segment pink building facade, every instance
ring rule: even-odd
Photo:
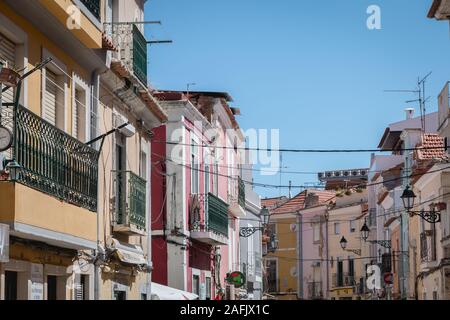
[[[166,124],[154,131],[152,164],[153,174],[152,193],[156,199],[152,199],[152,241],[154,266],[153,280],[158,283],[197,294],[200,299],[234,299],[235,289],[225,282],[226,275],[239,265],[239,218],[245,217],[245,193],[240,175],[241,152],[239,148],[244,140],[232,110],[227,103],[232,100],[227,93],[188,93],[167,91],[154,94],[159,98],[170,119]]]

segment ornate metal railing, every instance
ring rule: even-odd
[[[341,273],[343,274],[334,273],[332,276],[332,286],[335,287],[345,287],[354,286],[355,284],[355,280],[353,275],[349,275],[348,273]]]
[[[205,231],[207,232],[212,231],[222,235],[228,237],[228,209],[229,205],[225,202],[211,193],[206,194],[208,195],[202,194],[195,195],[191,198],[190,209],[191,213],[190,218],[190,227],[191,231]]]
[[[323,297],[322,287],[322,283],[313,281],[314,282],[308,282],[308,298],[311,299],[319,299]]]
[[[141,81],[144,86],[147,86],[147,40],[140,30],[135,24],[119,23],[104,23],[104,33],[111,38],[114,46],[119,48],[116,58],[122,61],[130,72]]]
[[[14,124],[14,146],[13,150],[14,157],[21,167],[19,174],[16,181],[28,186],[56,197],[62,200],[93,211],[97,211],[98,152],[49,123],[22,106],[18,106],[16,114],[16,121],[11,120]]]
[[[115,187],[114,220],[117,225],[133,225],[142,230],[146,231],[146,181],[132,172],[130,171],[112,171],[113,181]]]
[[[245,184],[243,180],[239,177],[238,180],[238,202],[241,207],[241,208],[245,209]]]
[[[80,0],[83,5],[91,12],[93,16],[99,20],[100,20],[100,10],[101,5],[100,0]]]
[[[144,85],[147,85],[147,41],[144,36],[141,32],[136,25],[133,25],[133,70],[135,75],[142,81]]]

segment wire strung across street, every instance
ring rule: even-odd
[[[365,188],[370,186],[374,186],[407,178],[429,174],[445,170],[450,168],[450,166],[446,166],[446,167],[433,170],[422,173],[418,173],[407,175],[397,177],[378,182],[370,183],[363,183],[356,185],[352,186],[352,188]],[[303,185],[277,185],[261,183],[254,182],[241,179],[245,184],[251,185],[259,187],[272,188],[289,188],[312,189],[322,189],[325,187],[322,185],[311,186]],[[239,178],[219,173],[201,169],[199,168],[195,168],[189,165],[181,163],[172,159],[160,155],[155,153],[151,153],[163,160],[166,160],[177,165],[196,171],[224,177],[232,179],[237,181]]]
[[[284,152],[301,153],[357,153],[380,152],[393,152],[410,151],[433,150],[446,150],[450,147],[447,146],[441,147],[423,147],[409,148],[387,149],[298,149],[278,148],[280,149],[272,148],[246,147],[232,146],[219,146],[212,144],[212,145],[189,143],[185,143],[173,141],[154,140],[155,143],[173,145],[197,147],[216,149],[228,149],[250,151]]]

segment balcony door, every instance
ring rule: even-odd
[[[119,224],[125,224],[126,202],[126,185],[127,181],[126,170],[126,139],[121,133],[117,133],[116,136],[115,159],[116,183],[116,206],[117,210],[116,217],[116,222]]]
[[[337,287],[342,287],[343,285],[343,261],[337,261],[337,280],[336,278],[337,283]]]

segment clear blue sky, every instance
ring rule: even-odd
[[[149,51],[149,79],[156,88],[185,90],[187,83],[196,82],[195,90],[227,91],[234,97],[234,106],[241,108],[242,115],[238,119],[242,128],[280,128],[281,148],[376,148],[385,127],[390,123],[404,119],[404,107],[418,107],[404,102],[415,97],[407,94],[385,93],[385,89],[413,89],[418,76],[434,71],[428,82],[427,92],[432,98],[427,106],[429,112],[437,110],[437,96],[444,84],[450,77],[450,41],[448,24],[425,18],[432,1],[390,0],[322,0],[281,0],[277,1],[255,0],[232,0],[222,1],[200,0],[149,0],[146,6],[146,19],[163,21],[163,26],[148,26],[145,33],[149,39],[172,39],[174,44],[151,46]],[[284,165],[295,171],[318,171],[369,166],[370,154],[283,154]],[[367,7],[373,3],[381,7],[382,30],[367,30]],[[281,176],[283,186],[290,180],[296,185],[316,181],[316,175],[285,175]],[[255,181],[276,184],[280,182],[279,176],[266,177],[255,173]],[[263,196],[279,196],[279,190],[258,188],[257,192]]]

